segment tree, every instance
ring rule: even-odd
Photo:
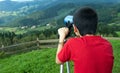
[[[107,36],[112,35],[113,36],[117,36],[117,35],[114,29],[113,28],[113,27],[106,25],[103,23],[99,23],[98,26],[97,33],[101,34],[99,35]]]

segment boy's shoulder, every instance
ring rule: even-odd
[[[72,37],[68,39],[67,38],[67,42],[73,42],[73,43],[77,41],[92,40],[93,41],[97,40],[105,42],[110,43],[107,39],[101,36],[84,36],[82,37]]]

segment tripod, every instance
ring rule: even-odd
[[[70,66],[69,62],[66,62],[67,73],[70,73]],[[61,64],[60,67],[60,73],[64,73],[64,64]]]

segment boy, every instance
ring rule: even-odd
[[[113,64],[113,60],[114,60],[112,47],[110,43],[106,40],[101,37],[102,36],[97,36],[95,35],[97,27],[98,21],[98,17],[96,12],[92,9],[88,7],[83,7],[75,12],[73,19],[74,25],[73,24],[74,32],[77,37],[71,38],[64,44],[64,40],[67,35],[69,31],[69,29],[64,27],[59,29],[58,30],[59,38],[59,42],[57,51],[56,56],[56,63],[59,64],[65,63],[66,61],[70,61],[70,60],[74,62],[74,73],[112,73]]]

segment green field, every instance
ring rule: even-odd
[[[114,55],[114,66],[113,73],[120,73],[120,40],[110,40],[111,44],[112,42],[113,47],[114,51],[113,49]]]
[[[55,57],[56,49],[44,49],[40,50],[37,50],[27,53],[16,55],[10,56],[12,57],[8,57],[1,59],[0,60],[0,73],[59,73],[59,64],[58,66],[55,62]],[[114,57],[115,55],[114,66],[113,73],[120,73],[120,40],[110,40],[111,44],[112,43],[114,50]],[[73,65],[71,65],[72,71],[72,73],[73,73]]]
[[[50,29],[52,27],[54,28],[54,26],[42,26],[38,26],[34,28],[32,28],[32,25],[31,27],[27,27],[23,29],[21,28],[23,27],[0,27],[0,31],[3,32],[9,32],[7,31],[11,32],[15,32],[15,34],[21,34],[25,33],[29,31],[35,31],[33,30],[41,31],[46,29]]]
[[[119,31],[115,33],[119,34],[118,35],[120,38],[120,31]]]

